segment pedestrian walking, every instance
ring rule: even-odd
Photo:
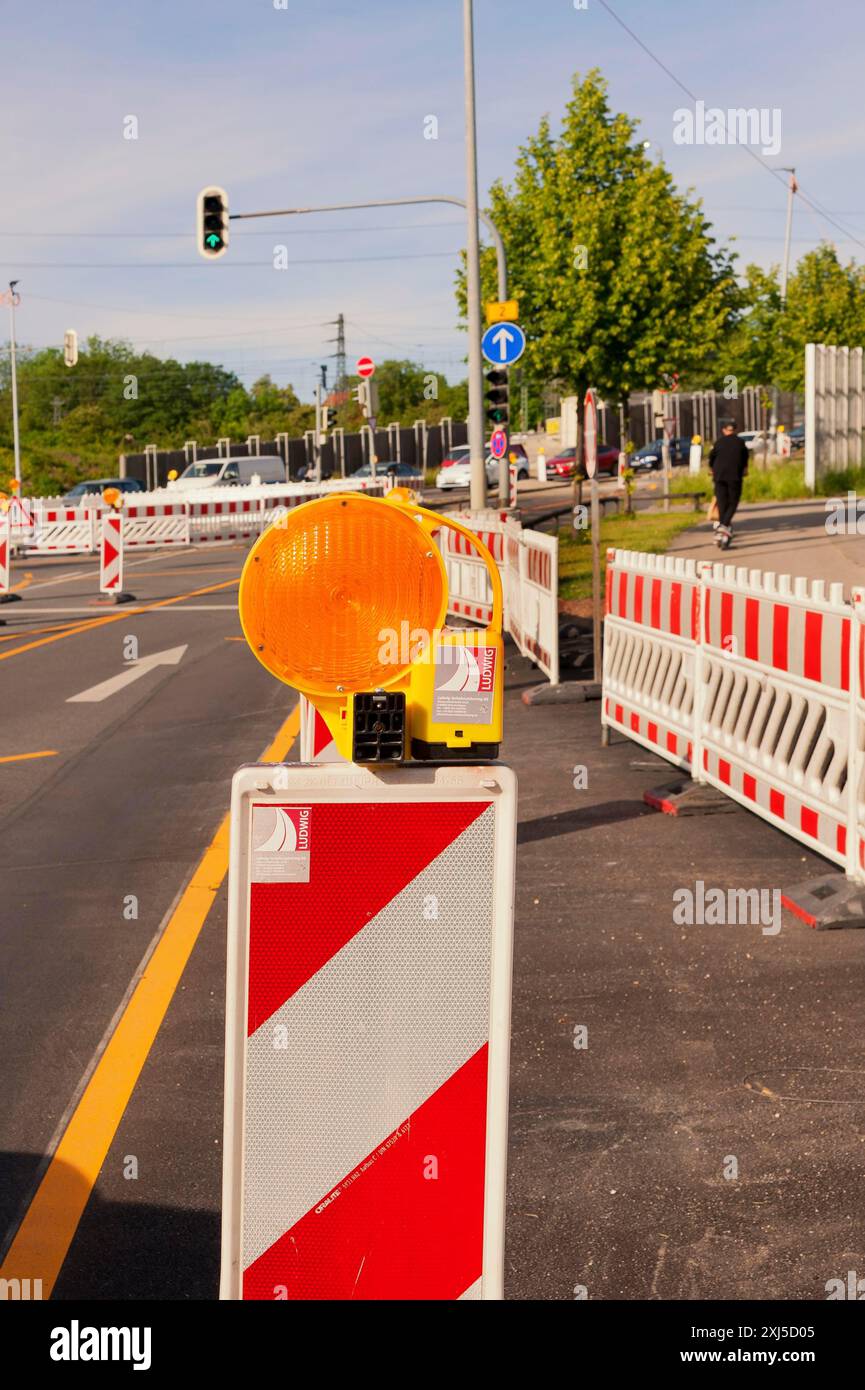
[[[737,435],[734,422],[727,421],[722,424],[722,434],[713,444],[709,458],[709,466],[712,474],[718,518],[713,524],[716,532],[716,543],[723,549],[728,549],[732,541],[732,520],[740,501],[743,479],[747,471],[749,455],[746,443]]]

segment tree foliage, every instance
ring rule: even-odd
[[[677,191],[666,168],[652,160],[635,137],[636,124],[628,115],[610,111],[605,80],[593,69],[582,80],[576,75],[559,134],[554,134],[546,117],[519,153],[512,185],[496,182],[490,190],[489,211],[503,235],[508,258],[509,294],[520,302],[520,320],[529,338],[524,363],[534,400],[545,382],[558,381],[561,390],[582,394],[589,385],[616,400],[631,390],[654,388],[675,371],[683,378],[717,352],[740,304],[731,255],[716,245],[698,201]],[[495,298],[495,254],[489,247],[482,255],[483,300]],[[458,274],[457,299],[465,315],[465,267]]]

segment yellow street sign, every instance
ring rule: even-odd
[[[519,317],[519,303],[515,300],[489,302],[485,305],[487,321],[490,325],[497,322],[517,322]]]

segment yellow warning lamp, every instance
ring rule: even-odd
[[[17,478],[14,477],[9,480],[9,485],[13,493],[16,494],[19,492],[21,484]]]
[[[7,494],[0,492],[0,513],[4,513],[8,511],[11,504]]]
[[[102,494],[102,499],[104,504],[112,509],[116,509],[120,508],[122,501],[122,495],[120,490],[116,487],[112,487],[105,488]]]
[[[495,758],[501,740],[503,692],[502,591],[498,571],[490,552],[467,527],[415,504],[406,489],[395,489],[384,499],[348,492],[314,500],[285,512],[254,544],[240,577],[239,612],[244,636],[260,661],[272,674],[305,694],[323,717],[343,758],[356,762]],[[486,630],[447,628],[448,587],[445,567],[435,539],[443,527],[458,531],[487,564],[493,591],[492,618]]]
[[[168,471],[167,478],[168,482],[173,482],[177,480],[178,476],[178,469],[172,469]]]

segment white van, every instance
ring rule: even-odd
[[[178,478],[174,486],[184,491],[235,485],[249,485],[255,475],[262,484],[286,482],[286,467],[280,456],[248,457],[230,457],[221,459],[199,460],[189,465]]]

